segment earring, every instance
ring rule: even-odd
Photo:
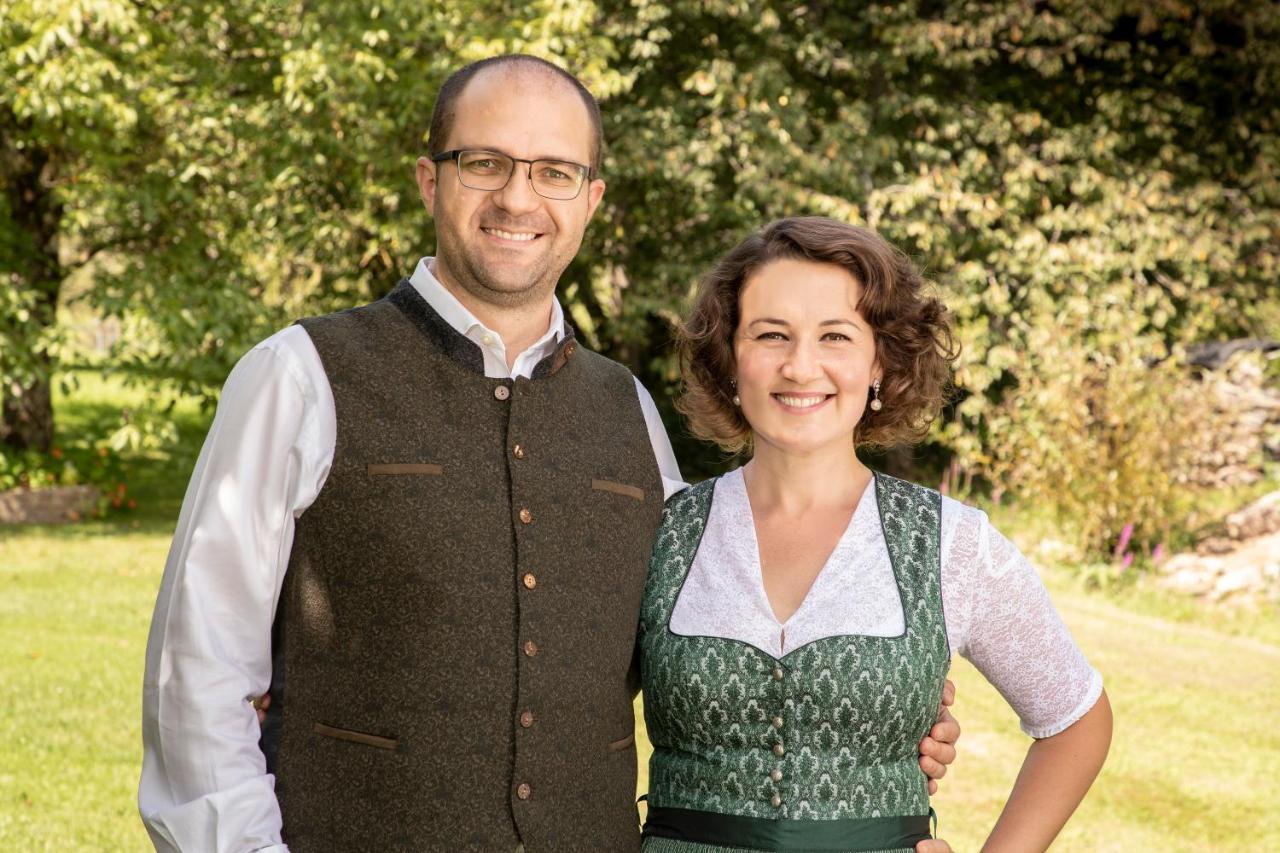
[[[877,412],[883,408],[883,402],[879,399],[879,395],[881,384],[881,379],[878,378],[874,380],[872,387],[873,397],[870,403],[871,410]]]
[[[740,406],[740,398],[736,391],[736,379],[731,379],[729,380],[731,389],[735,391],[731,398],[734,406]]]

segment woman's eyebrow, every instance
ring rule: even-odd
[[[748,322],[748,327],[763,323],[768,324],[773,324],[783,326],[787,326],[789,325],[785,320],[773,318],[759,318]]]

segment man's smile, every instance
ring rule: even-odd
[[[539,232],[524,230],[510,230],[481,226],[481,230],[490,237],[506,243],[530,243],[545,235]]]

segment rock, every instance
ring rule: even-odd
[[[63,486],[38,489],[14,489],[0,494],[0,524],[55,524],[72,522],[80,519],[95,507],[100,496],[98,489],[87,485]]]
[[[1265,535],[1280,530],[1280,490],[1270,493],[1227,517],[1225,521],[1228,534],[1234,539],[1238,540]]]
[[[1208,593],[1216,586],[1216,574],[1203,572],[1194,566],[1169,575],[1161,580],[1160,585],[1164,587],[1181,593],[1198,596]]]
[[[1196,553],[1202,555],[1211,555],[1228,553],[1237,547],[1237,543],[1231,539],[1224,537],[1211,537],[1201,541],[1196,546]]]
[[[1280,530],[1242,540],[1212,539],[1215,550],[1224,545],[1232,545],[1229,549],[1210,554],[1184,553],[1172,556],[1159,567],[1160,574],[1159,585],[1178,592],[1233,606],[1250,606],[1262,600],[1280,601]]]
[[[1245,592],[1262,589],[1263,575],[1261,566],[1255,565],[1246,565],[1234,568],[1221,575],[1213,586],[1210,597],[1215,600],[1220,600],[1235,593]]]

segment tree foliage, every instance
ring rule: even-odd
[[[41,436],[18,422],[43,406],[58,349],[53,313],[63,283],[77,272],[92,280],[86,299],[128,325],[115,363],[169,377],[186,391],[213,394],[233,359],[268,330],[294,317],[380,296],[435,242],[411,179],[437,87],[447,73],[469,60],[509,50],[544,55],[578,74],[602,100],[606,121],[608,193],[580,255],[563,278],[561,296],[588,340],[633,367],[667,410],[677,379],[669,339],[696,278],[719,253],[770,218],[819,213],[875,227],[923,264],[954,311],[965,348],[957,375],[958,403],[933,440],[973,469],[994,475],[1006,403],[1048,370],[1065,335],[1099,362],[1164,359],[1196,339],[1280,330],[1277,105],[1271,93],[1280,88],[1280,10],[1274,2],[939,0],[870,4],[631,0],[425,3],[390,0],[308,5],[299,1],[142,4],[123,0],[0,0],[0,275],[0,365],[8,443],[38,447]],[[677,446],[693,473],[716,462],[675,428]]]

